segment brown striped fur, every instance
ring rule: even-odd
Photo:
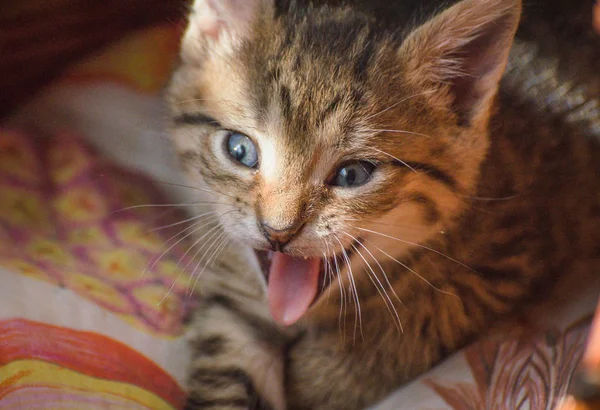
[[[579,41],[596,50],[578,58],[580,78],[567,78],[561,63],[541,65],[542,77],[535,62],[556,58],[564,42],[536,44],[531,33],[549,25],[547,16],[526,20],[517,38],[502,86],[498,89],[520,13],[519,0],[464,0],[443,8],[440,2],[329,1],[197,0],[182,48],[182,65],[174,76],[169,95],[174,119],[173,139],[192,182],[210,193],[220,214],[219,229],[238,243],[257,249],[270,248],[259,227],[264,221],[277,229],[303,225],[284,251],[296,256],[318,256],[348,250],[351,264],[343,266],[301,322],[289,330],[272,324],[264,307],[264,284],[259,276],[237,285],[226,267],[204,283],[205,303],[198,316],[195,336],[211,355],[207,359],[200,350],[195,362],[189,408],[240,408],[255,405],[294,409],[359,409],[375,402],[396,387],[423,372],[526,301],[544,296],[558,275],[567,274],[575,263],[591,264],[600,257],[600,151],[599,78],[590,67],[600,54],[600,41],[582,28]],[[244,169],[227,158],[223,148],[223,130],[235,130],[251,137],[261,149],[258,170]],[[326,183],[338,165],[354,159],[379,163],[370,183],[354,189],[333,188]],[[558,96],[551,80],[580,84]],[[211,6],[232,13],[217,23],[211,20]],[[233,368],[244,372],[221,374],[218,389],[210,374]],[[258,373],[256,363],[271,363],[274,372]]]

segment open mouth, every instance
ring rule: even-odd
[[[327,259],[295,257],[284,253],[278,252],[257,250],[256,253],[268,284],[268,298],[271,315],[278,323],[288,326],[299,320],[328,287],[334,279],[335,275],[345,264],[346,257],[350,257],[352,251],[346,250],[346,255],[342,252]]]

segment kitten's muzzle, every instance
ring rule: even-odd
[[[274,251],[283,252],[284,246],[288,244],[300,231],[304,224],[301,222],[287,227],[282,229],[275,229],[267,224],[263,222],[261,225],[261,230]]]

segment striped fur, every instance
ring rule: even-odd
[[[192,370],[189,408],[360,409],[379,400],[396,387],[422,373],[524,303],[545,297],[558,275],[567,274],[572,266],[599,258],[600,213],[599,78],[593,68],[600,55],[600,41],[576,22],[584,6],[558,10],[572,16],[574,27],[561,27],[571,35],[559,40],[536,43],[536,35],[557,26],[558,15],[531,15],[522,26],[511,54],[507,72],[498,89],[520,12],[519,0],[462,0],[444,8],[439,1],[249,1],[238,11],[238,0],[197,0],[182,49],[182,65],[175,74],[168,94],[174,117],[173,138],[191,182],[210,192],[220,216],[217,228],[239,245],[219,261],[226,261],[242,248],[266,249],[270,246],[258,229],[262,221],[274,226],[291,226],[301,220],[303,227],[285,250],[294,256],[319,256],[347,251],[330,283],[300,323],[288,329],[275,325],[266,310],[264,280],[258,269],[229,263],[202,280],[203,306],[199,309],[192,339],[197,351]],[[379,166],[368,185],[346,190],[326,185],[338,165],[356,159],[373,161]],[[256,171],[235,165],[226,155],[222,142],[229,129],[251,137],[260,148],[260,165]],[[572,78],[572,67],[559,58],[573,37],[586,51],[566,50],[580,77]]]

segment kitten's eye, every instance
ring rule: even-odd
[[[338,169],[331,183],[331,185],[343,187],[355,187],[363,185],[368,182],[372,174],[376,167],[376,165],[367,161],[355,161],[344,165]]]
[[[256,147],[250,138],[242,134],[231,132],[226,139],[226,146],[229,153],[236,161],[250,168],[256,168],[258,161],[258,155]]]

